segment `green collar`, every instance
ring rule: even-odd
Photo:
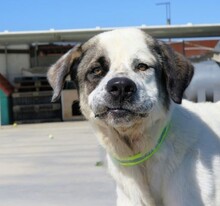
[[[112,156],[113,160],[120,164],[120,165],[128,167],[133,166],[135,166],[141,163],[142,163],[150,158],[153,154],[157,152],[164,141],[165,137],[166,138],[170,125],[169,123],[163,130],[159,139],[155,147],[148,152],[144,154],[139,153],[135,155],[131,156],[127,158],[120,159],[114,156]]]

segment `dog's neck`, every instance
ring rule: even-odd
[[[150,116],[149,117],[139,122],[128,128],[115,128],[108,126],[103,126],[99,125],[96,131],[98,137],[101,143],[109,154],[121,158],[126,158],[134,155],[140,153],[145,153],[151,150],[155,147],[160,136],[164,128],[168,123],[170,119],[166,117],[158,119],[154,117]]]

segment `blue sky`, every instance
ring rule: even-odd
[[[123,27],[127,26],[156,25],[166,25],[166,11],[165,6],[156,6],[156,3],[168,1],[166,0],[113,0],[109,1],[99,0],[23,0],[0,0],[0,32],[7,30],[10,31],[47,30],[52,28],[57,30],[60,29],[73,29],[101,27]],[[185,24],[189,23],[198,24],[203,24],[220,23],[220,0],[170,0],[171,6],[171,24]]]

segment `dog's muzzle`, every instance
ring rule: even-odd
[[[140,118],[144,118],[148,116],[149,112],[149,105],[142,104],[138,101],[139,97],[138,89],[136,84],[133,80],[126,77],[117,77],[110,79],[107,83],[105,87],[105,94],[103,97],[104,101],[98,103],[98,99],[96,100],[97,104],[95,115],[96,118],[103,119],[109,123],[116,125],[120,124],[121,125],[127,125],[128,122],[134,122],[135,119]]]
[[[137,92],[137,87],[134,81],[126,77],[115,77],[108,81],[106,87],[106,91],[108,95],[109,102],[107,103],[108,105],[103,112],[96,114],[95,116],[100,118],[104,118],[108,113],[111,117],[116,118],[125,118],[129,116],[135,116],[144,117],[147,115],[144,113],[138,113],[132,108],[131,103],[135,97]]]

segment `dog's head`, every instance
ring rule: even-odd
[[[103,33],[94,37],[84,44],[75,47],[57,61],[50,69],[48,73],[48,78],[50,83],[54,90],[53,101],[59,97],[66,76],[70,74],[77,85],[79,90],[81,110],[88,119],[93,119],[115,127],[127,127],[148,117],[155,108],[161,108],[166,112],[169,108],[171,100],[180,105],[184,91],[189,84],[193,74],[193,66],[183,56],[175,52],[167,45],[136,29],[123,29]]]

